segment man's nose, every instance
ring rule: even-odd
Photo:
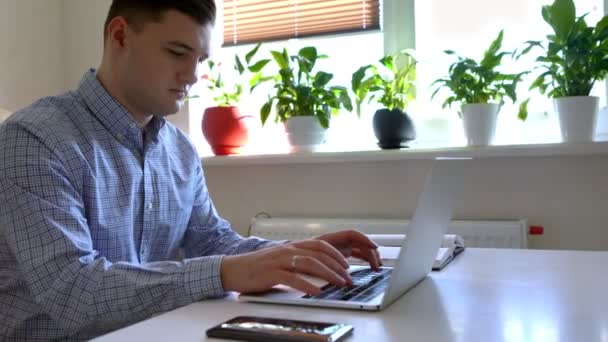
[[[186,65],[180,74],[180,80],[185,82],[190,85],[194,85],[198,80],[198,63],[190,64]]]

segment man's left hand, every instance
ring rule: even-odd
[[[359,231],[353,230],[345,230],[337,232],[324,234],[316,237],[313,239],[322,240],[328,243],[338,250],[346,258],[352,256],[369,262],[371,267],[375,270],[378,270],[382,265],[378,250],[378,246],[365,235]]]

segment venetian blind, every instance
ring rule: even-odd
[[[224,0],[223,18],[224,22],[224,46],[234,45],[328,34],[373,30],[380,29],[380,0]]]

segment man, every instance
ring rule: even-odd
[[[103,58],[99,69],[86,72],[77,90],[58,97],[45,98],[16,113],[0,127],[0,303],[0,340],[82,340],[202,299],[221,296],[227,291],[262,291],[281,283],[317,295],[320,290],[296,275],[304,273],[323,278],[338,286],[350,283],[345,256],[353,255],[367,259],[374,268],[380,266],[375,244],[358,232],[350,231],[324,235],[312,240],[288,243],[241,237],[217,213],[209,196],[199,158],[189,140],[162,117],[178,111],[189,89],[197,81],[197,66],[207,58],[210,37],[215,17],[215,6],[212,0],[114,0],[106,21]],[[178,257],[181,250],[186,255],[182,261]]]

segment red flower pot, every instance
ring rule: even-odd
[[[249,123],[252,118],[250,115],[241,115],[237,107],[231,106],[227,107],[210,107],[205,110],[202,122],[202,130],[205,137],[211,147],[214,154],[221,155],[238,154],[243,146],[247,144],[249,137]]]

